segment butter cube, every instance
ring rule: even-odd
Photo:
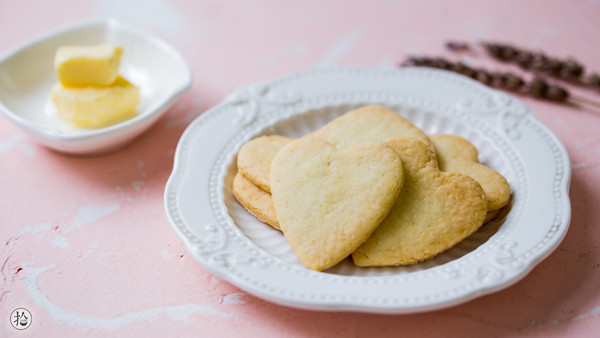
[[[50,96],[55,105],[59,115],[66,120],[71,122],[77,126],[89,128],[97,128],[107,126],[130,118],[136,114],[135,108],[139,104],[140,100],[139,88],[133,85],[123,78],[118,76],[114,83],[109,86],[103,87],[88,87],[78,88],[66,87],[59,83],[54,86]]]
[[[63,86],[70,87],[95,86],[105,86],[114,82],[117,78],[122,52],[122,48],[107,44],[101,44],[96,46],[64,46],[57,49],[54,62],[55,68],[59,81]]]

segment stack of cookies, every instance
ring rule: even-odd
[[[468,141],[458,136],[442,134],[428,136],[410,122],[395,112],[382,106],[365,106],[345,114],[306,136],[296,140],[280,136],[263,136],[251,140],[240,149],[237,160],[238,170],[233,183],[233,192],[237,200],[256,217],[273,227],[282,231],[293,252],[306,267],[319,271],[332,267],[350,255],[357,266],[392,266],[413,264],[430,258],[450,248],[473,233],[484,223],[494,218],[510,200],[510,188],[506,179],[496,171],[478,162],[478,150]]]

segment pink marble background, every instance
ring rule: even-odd
[[[600,71],[600,1],[422,1],[400,0],[376,1],[208,1],[174,0],[20,1],[0,0],[0,54],[42,33],[73,21],[111,16],[157,34],[179,49],[191,66],[195,81],[190,91],[147,132],[122,150],[102,157],[83,158],[62,156],[34,143],[5,118],[0,119],[0,336],[222,336],[285,337],[318,336],[328,337],[369,336],[476,336],[591,337],[600,333],[600,155],[600,109],[563,106],[522,97],[531,110],[561,138],[569,153],[573,170],[570,193],[573,207],[571,228],[559,248],[519,283],[499,292],[448,309],[413,315],[386,315],[315,312],[284,307],[261,300],[212,275],[192,260],[168,224],[163,207],[163,191],[172,168],[174,151],[182,131],[197,116],[220,101],[236,87],[321,65],[355,65],[384,68],[393,67],[409,53],[449,55],[443,48],[446,39],[497,40],[540,49],[560,57],[575,56],[590,69]],[[34,320],[29,330],[17,331],[10,326],[9,314],[20,306],[31,311]],[[468,62],[507,69],[483,56],[468,58]],[[574,92],[600,102],[600,91],[572,88]]]

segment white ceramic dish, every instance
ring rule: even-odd
[[[245,290],[273,302],[294,307],[321,310],[405,313],[433,310],[457,304],[505,288],[522,278],[537,264],[556,248],[567,231],[570,219],[570,204],[568,196],[570,173],[569,159],[565,148],[552,132],[538,121],[520,101],[464,77],[443,71],[427,69],[373,70],[349,68],[328,68],[305,71],[271,82],[250,86],[236,91],[221,104],[204,113],[191,124],[181,138],[177,148],[174,168],[166,186],[165,197],[166,212],[172,226],[194,258],[205,268]],[[316,272],[304,268],[294,256],[281,233],[256,220],[232,196],[231,185],[236,169],[236,153],[246,141],[261,134],[276,134],[299,137],[322,126],[327,122],[358,106],[376,103],[386,105],[411,120],[427,133],[454,133],[468,139],[480,149],[480,161],[498,170],[509,180],[512,188],[512,203],[498,220],[488,224],[453,248],[423,263],[404,267],[376,268],[357,268],[348,260],[324,272]]]
[[[67,26],[26,43],[0,57],[0,109],[6,117],[20,127],[32,138],[45,146],[62,152],[76,154],[90,154],[106,152],[119,148],[151,126],[171,104],[190,87],[192,78],[189,66],[178,52],[163,41],[138,29],[112,19],[87,22]],[[64,45],[91,45],[104,42],[122,46],[124,51],[119,72],[131,82],[140,87],[141,101],[137,109],[137,116],[126,121],[100,129],[86,129],[76,127],[57,116],[48,98],[52,85],[58,81],[53,67],[54,55],[58,47]]]

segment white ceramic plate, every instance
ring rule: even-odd
[[[179,53],[163,41],[138,29],[111,19],[72,24],[39,37],[16,48],[0,57],[0,109],[6,117],[20,127],[32,138],[42,144],[58,151],[75,154],[90,154],[106,152],[119,148],[151,126],[167,109],[170,105],[190,87],[192,78],[188,65]],[[58,81],[54,69],[54,56],[57,48],[64,45],[95,45],[103,42],[123,46],[123,55],[119,72],[129,81],[140,87],[141,101],[137,108],[137,116],[123,122],[103,128],[93,129],[79,128],[61,119],[48,99],[51,87]]]
[[[258,84],[237,90],[221,104],[204,113],[191,124],[180,139],[175,158],[175,165],[166,187],[165,206],[170,223],[194,258],[205,268],[245,290],[273,302],[298,308],[386,313],[409,313],[437,309],[457,304],[505,288],[522,278],[557,247],[567,231],[570,219],[570,204],[568,196],[570,169],[567,152],[556,136],[536,119],[520,101],[461,76],[443,71],[427,69],[374,70],[350,68],[327,68],[306,71],[267,83]],[[237,202],[231,193],[231,183],[236,170],[236,153],[245,142],[258,135],[271,134],[300,137],[348,111],[365,104],[382,104],[395,110],[428,133],[453,133],[469,139],[480,150],[480,161],[499,171],[508,179],[512,189],[512,203],[497,221],[488,224],[453,248],[425,262],[405,267],[357,268],[348,260],[322,273],[305,269],[291,251],[281,233],[258,221]]]

